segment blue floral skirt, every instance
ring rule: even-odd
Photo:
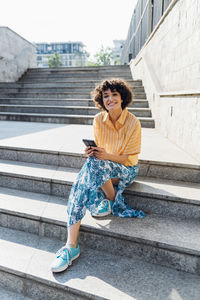
[[[114,162],[107,160],[100,160],[95,157],[89,157],[86,161],[79,173],[76,180],[73,185],[70,194],[68,201],[67,212],[67,225],[70,226],[80,221],[84,216],[86,212],[86,209],[89,209],[91,213],[96,211],[101,201],[107,197],[101,188],[102,185],[112,178],[119,178],[119,182],[117,186],[114,186],[116,194],[114,203],[112,207],[112,214],[116,216],[123,217],[137,217],[144,218],[145,216],[144,212],[142,211],[135,210],[128,206],[122,194],[125,188],[133,182],[135,178],[138,174],[138,165],[132,166],[125,166],[119,163]]]

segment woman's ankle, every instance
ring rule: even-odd
[[[77,248],[77,243],[74,243],[68,242],[67,241],[66,246],[68,246],[72,248]]]

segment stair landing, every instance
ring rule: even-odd
[[[4,121],[0,121],[0,147],[6,146],[7,147],[15,147],[27,149],[34,149],[72,153],[84,153],[84,145],[81,139],[86,138],[93,139],[93,127],[89,125],[53,124],[45,123],[26,122]],[[157,129],[142,128],[142,150],[139,159],[149,161],[161,162],[191,165],[195,166],[200,169],[200,162],[185,152],[166,138],[161,135]]]

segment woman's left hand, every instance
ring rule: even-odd
[[[108,153],[106,152],[104,148],[98,147],[91,147],[95,150],[98,150],[93,152],[93,153],[95,156],[96,157],[101,160],[106,160],[110,159],[108,157]]]

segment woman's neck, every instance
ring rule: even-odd
[[[116,122],[119,118],[122,112],[122,108],[120,108],[120,109],[116,111],[117,110],[109,111],[109,117],[112,123],[115,125]]]

